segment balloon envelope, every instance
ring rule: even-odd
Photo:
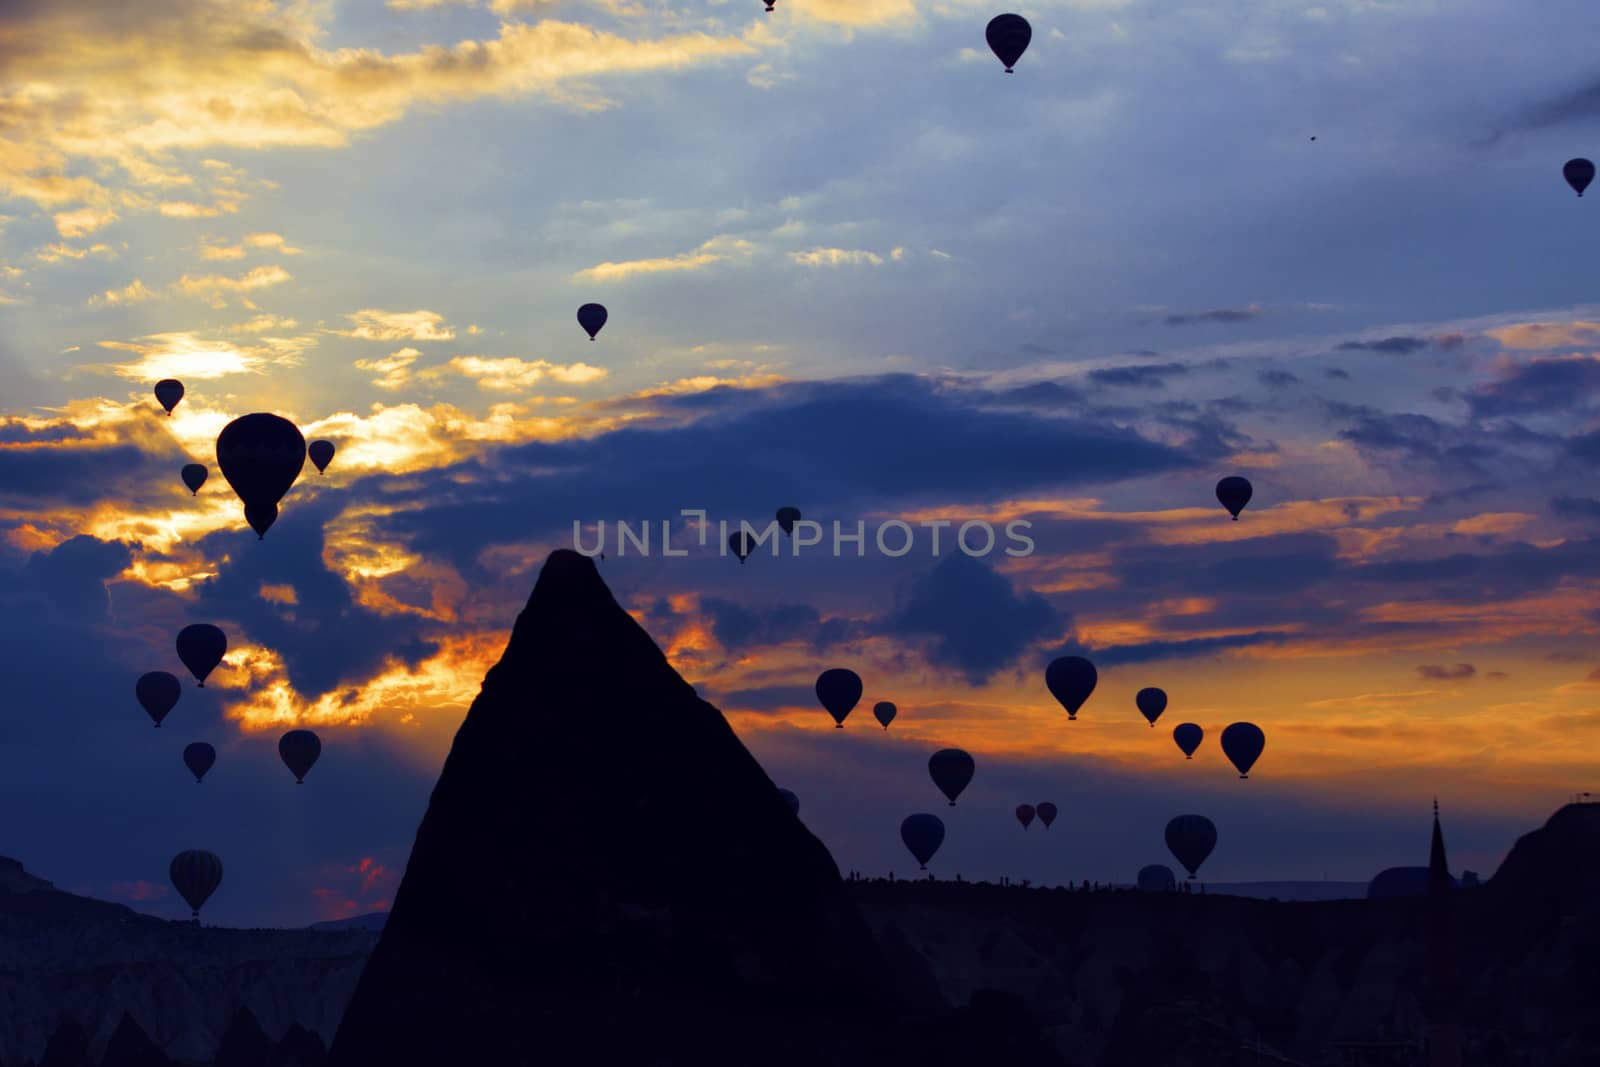
[[[1140,890],[1152,892],[1170,891],[1176,889],[1176,879],[1173,871],[1165,865],[1147,865],[1139,870],[1137,877],[1137,886]]]
[[[897,715],[897,708],[894,703],[886,701],[876,703],[873,709],[874,717],[886,730]]]
[[[963,750],[951,748],[937,751],[929,758],[929,771],[934,782],[947,797],[951,806],[955,806],[956,800],[974,776],[975,764],[972,756]]]
[[[729,540],[730,547],[742,564],[755,548],[753,536],[742,531],[731,534]]]
[[[1031,26],[1021,15],[1008,13],[995,16],[986,26],[986,40],[994,54],[1000,59],[1009,74],[1031,41]]]
[[[185,393],[185,389],[181,382],[175,379],[164,379],[157,382],[154,388],[155,395],[161,405],[169,416],[174,408],[181,400]]]
[[[199,910],[220,884],[223,872],[221,860],[214,854],[203,850],[191,850],[180,853],[170,862],[169,875],[174,886],[192,909],[194,917],[198,918]]]
[[[1075,719],[1076,714],[1092,693],[1097,683],[1097,671],[1091,662],[1085,658],[1077,656],[1055,658],[1048,666],[1046,672],[1046,683],[1049,690],[1069,713],[1069,719]]]
[[[136,681],[136,698],[159,729],[162,721],[179,700],[181,693],[181,685],[178,678],[168,672],[158,671],[144,674]]]
[[[1240,778],[1247,778],[1249,771],[1263,751],[1265,740],[1263,731],[1253,723],[1239,722],[1230,725],[1223,730],[1220,741],[1224,753],[1240,773]]]
[[[1183,723],[1174,728],[1173,734],[1174,740],[1187,757],[1191,759],[1194,752],[1203,741],[1203,730],[1199,725],[1191,723]]]
[[[307,449],[307,454],[319,472],[323,473],[335,454],[335,446],[329,441],[320,439],[310,443]]]
[[[841,728],[845,719],[860,699],[863,691],[863,682],[853,670],[839,668],[827,669],[818,677],[815,688],[818,699],[834,719],[837,727]]]
[[[288,732],[281,738],[278,746],[281,759],[296,777],[297,784],[303,784],[304,776],[316,762],[321,752],[321,743],[316,734],[308,730],[297,729]]]
[[[777,509],[776,518],[783,533],[792,536],[794,524],[802,518],[801,512],[796,508],[788,506]]]
[[[183,752],[183,761],[199,783],[210,768],[214,765],[216,758],[215,748],[206,742],[195,742],[188,745]]]
[[[1239,476],[1230,476],[1219,481],[1216,488],[1216,495],[1219,501],[1229,512],[1236,522],[1240,513],[1249,502],[1253,494],[1253,488],[1248,480]]]
[[[176,649],[180,660],[192,673],[201,687],[209,674],[221,661],[227,650],[227,640],[224,631],[212,624],[193,624],[180,631],[176,640]]]
[[[921,869],[926,870],[926,865],[941,845],[945,835],[945,826],[936,815],[922,813],[910,815],[902,822],[901,833],[903,842],[919,863]]]
[[[1036,810],[1032,805],[1026,804],[1022,804],[1016,808],[1015,813],[1018,820],[1026,831],[1036,816]]]
[[[190,489],[192,494],[197,495],[198,489],[202,487],[208,476],[208,470],[203,464],[192,463],[184,466],[181,470],[181,477],[186,487]]]
[[[1051,826],[1057,815],[1058,811],[1057,806],[1050,802],[1043,802],[1036,806],[1036,812],[1040,820],[1047,829]]]
[[[1567,162],[1562,169],[1566,181],[1576,192],[1581,197],[1596,175],[1596,168],[1593,162],[1584,158],[1575,158]]]
[[[578,309],[577,318],[581,326],[588,334],[592,342],[608,319],[607,309],[602,305],[595,303],[586,303]]]
[[[793,814],[798,815],[799,807],[799,801],[797,795],[789,790],[780,788],[778,792]]]
[[[1203,816],[1189,814],[1176,817],[1170,821],[1165,830],[1165,841],[1170,851],[1188,872],[1191,878],[1196,876],[1198,869],[1214,849],[1217,839],[1217,831],[1211,820]]]
[[[247,520],[261,538],[277,517],[277,506],[302,471],[306,456],[306,444],[302,434],[289,420],[270,413],[252,413],[233,420],[219,434],[216,446],[219,469],[244,505]]]
[[[1153,687],[1147,687],[1139,691],[1136,695],[1136,706],[1148,721],[1152,729],[1156,721],[1166,708],[1168,701],[1167,695],[1163,690]]]

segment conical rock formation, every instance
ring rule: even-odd
[[[824,846],[798,820],[715,707],[700,699],[604,585],[590,559],[565,549],[549,556],[500,662],[492,668],[454,741],[420,827],[390,917],[329,1052],[333,1067],[413,1063],[477,1065],[803,1065],[883,1064],[903,1053],[907,1007]]]

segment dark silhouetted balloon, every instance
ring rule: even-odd
[[[1076,714],[1092,693],[1097,683],[1097,672],[1090,660],[1077,656],[1055,658],[1048,666],[1046,672],[1046,682],[1048,689],[1069,713],[1069,719],[1075,719]]]
[[[208,470],[203,464],[192,463],[184,466],[181,470],[181,477],[186,487],[191,490],[192,495],[197,495],[198,489],[202,487],[208,476]]]
[[[780,796],[788,806],[793,814],[798,816],[799,806],[799,800],[796,794],[789,790],[780,788],[778,792]]]
[[[1176,817],[1170,821],[1165,830],[1165,841],[1170,851],[1188,872],[1191,878],[1196,876],[1198,869],[1214,849],[1217,839],[1217,831],[1211,820],[1203,816],[1189,814]]]
[[[1147,687],[1139,691],[1136,695],[1136,705],[1138,709],[1148,721],[1152,729],[1157,720],[1166,708],[1168,701],[1167,695],[1162,689],[1154,687]]]
[[[1248,480],[1239,476],[1229,476],[1219,481],[1216,487],[1216,495],[1219,501],[1230,513],[1235,521],[1253,496],[1253,488]]]
[[[842,668],[834,668],[823,671],[814,686],[818,699],[834,719],[838,728],[842,728],[845,719],[860,699],[863,691],[863,682],[854,671]]]
[[[1175,741],[1187,758],[1192,759],[1193,754],[1202,742],[1204,734],[1202,729],[1199,725],[1192,723],[1183,723],[1174,728],[1173,735]]]
[[[1037,815],[1047,830],[1056,818],[1058,811],[1057,806],[1050,802],[1043,802],[1036,806]]]
[[[886,731],[897,714],[897,708],[894,703],[886,701],[876,703],[873,709],[874,716]]]
[[[1241,722],[1228,725],[1221,734],[1220,743],[1225,754],[1239,771],[1241,779],[1248,777],[1248,773],[1264,749],[1265,738],[1262,730],[1253,723]]]
[[[195,742],[187,745],[183,753],[183,761],[188,768],[195,776],[197,784],[201,782],[202,778],[214,764],[216,759],[216,752],[212,745],[202,742]]]
[[[1176,887],[1176,879],[1173,871],[1165,865],[1147,865],[1139,870],[1137,877],[1137,888],[1143,891],[1152,892],[1173,891]]]
[[[308,730],[296,729],[285,733],[280,740],[278,747],[281,759],[296,777],[297,784],[303,784],[304,777],[316,762],[320,754],[322,746],[316,734]]]
[[[157,382],[154,388],[155,396],[169,417],[176,406],[181,400],[185,394],[185,389],[181,382],[175,379],[164,379]]]
[[[169,875],[174,886],[191,908],[194,918],[198,919],[199,910],[214,892],[222,880],[223,870],[221,860],[212,852],[200,850],[190,850],[179,854],[170,862]]]
[[[602,305],[595,303],[587,303],[578,308],[577,317],[581,327],[588,333],[591,342],[609,319],[607,309]]]
[[[1021,57],[1031,41],[1031,26],[1021,15],[1007,13],[996,16],[987,24],[986,39],[991,49],[1004,65],[1007,73],[1012,73],[1014,65]]]
[[[181,662],[192,672],[200,686],[204,687],[204,680],[221,661],[226,652],[227,642],[224,632],[213,624],[193,624],[180,631],[176,640],[176,649]]]
[[[901,831],[902,840],[908,849],[917,860],[922,870],[926,870],[926,864],[938,850],[945,836],[945,828],[941,819],[932,814],[920,813],[909,816],[902,822]]]
[[[1585,190],[1592,182],[1596,174],[1596,168],[1593,162],[1584,158],[1576,158],[1568,161],[1563,168],[1563,174],[1567,182],[1576,192],[1578,196],[1582,197]]]
[[[799,509],[791,506],[787,506],[777,509],[776,518],[783,533],[792,536],[795,523],[801,520],[802,515]]]
[[[765,0],[765,11],[771,13],[774,9],[775,0]]]
[[[279,502],[297,479],[306,459],[306,444],[300,431],[287,419],[268,413],[252,413],[233,420],[219,433],[216,448],[219,467],[225,478],[244,504],[246,519],[261,539],[277,517]]]
[[[963,750],[950,748],[937,751],[929,758],[929,770],[934,782],[947,797],[951,806],[955,806],[957,798],[970,782],[974,774],[975,764],[972,756]]]
[[[335,447],[331,441],[320,439],[310,443],[307,449],[307,454],[319,472],[324,473],[335,454]]]
[[[180,699],[181,685],[178,678],[168,672],[158,671],[144,674],[136,681],[136,696],[139,702],[158,728],[163,720]]]
[[[1018,820],[1022,825],[1025,830],[1029,828],[1036,815],[1036,810],[1032,805],[1026,804],[1022,804],[1016,808],[1015,813]]]
[[[752,535],[741,531],[731,534],[729,538],[729,546],[742,564],[754,550],[755,542]]]

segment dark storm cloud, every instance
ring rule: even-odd
[[[1458,663],[1453,665],[1443,665],[1433,664],[1419,665],[1416,669],[1419,676],[1426,680],[1444,681],[1465,680],[1474,677],[1477,673],[1475,665],[1468,663]]]
[[[1280,644],[1290,639],[1290,635],[1264,632],[1168,641],[1154,641],[1131,645],[1110,646],[1089,650],[1087,654],[1097,666],[1106,667],[1206,656],[1233,649],[1270,644]]]
[[[1153,388],[1162,388],[1169,377],[1182,376],[1188,374],[1188,367],[1176,362],[1156,365],[1140,365],[1095,369],[1088,374],[1089,380],[1096,385]]]
[[[1213,323],[1232,323],[1248,321],[1258,318],[1263,314],[1260,306],[1252,305],[1242,309],[1216,309],[1193,313],[1176,313],[1167,315],[1163,320],[1166,325],[1173,326]]]
[[[712,635],[729,652],[779,644],[798,639],[817,640],[822,620],[818,609],[806,604],[782,604],[764,608],[750,608],[721,599],[707,598],[701,601],[701,607],[710,618]]]
[[[1555,414],[1589,407],[1596,390],[1600,388],[1600,360],[1584,358],[1549,358],[1532,360],[1519,365],[1509,374],[1495,382],[1481,386],[1471,392],[1467,400],[1475,417],[1486,417],[1529,414]]]
[[[1556,496],[1549,501],[1549,509],[1553,514],[1566,518],[1600,518],[1600,500],[1588,497]]]
[[[1418,351],[1428,347],[1430,343],[1429,339],[1413,336],[1392,336],[1384,339],[1373,341],[1351,341],[1339,344],[1336,349],[1343,351],[1369,351],[1382,353],[1403,355]]]
[[[1033,591],[1018,593],[1007,579],[982,562],[964,555],[951,555],[915,583],[906,602],[879,623],[879,629],[889,635],[933,638],[926,657],[931,664],[961,671],[972,685],[983,685],[995,673],[1016,660],[1031,643],[1059,633],[1066,624],[1047,600]]]
[[[1042,407],[1075,406],[1084,403],[1086,398],[1082,390],[1073,385],[1052,381],[1044,381],[992,393],[992,398],[995,402],[1003,404],[1037,405]]]
[[[1487,134],[1479,143],[1483,146],[1491,146],[1507,135],[1520,132],[1530,132],[1567,124],[1593,120],[1600,116],[1600,79],[1596,79],[1536,102],[1524,108],[1515,116]]]
[[[712,521],[770,517],[775,501],[799,501],[809,517],[828,507],[848,524],[850,508],[881,510],[898,504],[976,496],[987,498],[1124,479],[1195,466],[1211,458],[1204,442],[1182,448],[1159,444],[1094,415],[984,410],[997,395],[908,375],[727,392],[722,409],[680,426],[632,426],[583,441],[531,444],[503,449],[468,464],[415,477],[396,496],[426,505],[420,512],[397,514],[386,520],[389,530],[412,535],[414,550],[445,553],[468,573],[485,544],[519,542],[543,535],[569,540],[572,521],[647,520],[677,519],[681,508],[707,508]],[[475,469],[494,476],[473,485],[458,485],[456,477]]]
[[[8,498],[32,511],[52,503],[79,506],[89,504],[166,474],[176,483],[178,467],[185,461],[176,454],[170,463],[133,445],[117,445],[108,447],[53,447],[5,450],[0,456],[0,498]]]
[[[73,623],[88,624],[106,621],[110,608],[110,596],[106,583],[132,563],[132,553],[126,545],[81,535],[63,542],[49,551],[32,554],[24,569],[20,581],[12,586],[11,593]]]
[[[1258,372],[1257,377],[1258,382],[1264,386],[1275,389],[1283,388],[1300,383],[1301,379],[1290,372],[1274,368]]]

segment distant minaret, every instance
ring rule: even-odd
[[[1453,917],[1453,884],[1449,871],[1439,815],[1438,801],[1435,797],[1428,880],[1427,929],[1428,981],[1424,1005],[1427,1020],[1425,1061],[1428,1067],[1461,1067],[1463,1044],[1459,1015],[1460,1002]]]

